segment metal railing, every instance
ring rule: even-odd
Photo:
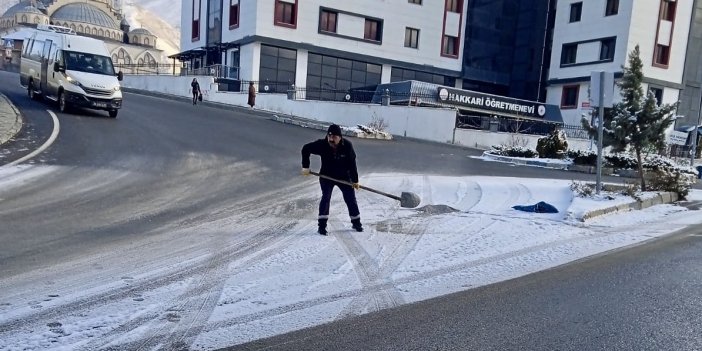
[[[223,64],[217,64],[198,68],[181,68],[181,75],[189,75],[212,76],[218,78],[232,79],[236,80],[239,79],[239,69],[238,67],[222,65]]]
[[[138,75],[179,75],[181,72],[181,65],[165,64],[159,63],[157,64],[114,64],[115,71],[119,72],[120,70],[123,74]]]
[[[184,67],[180,64],[172,64],[154,63],[152,64],[145,63],[141,64],[115,64],[114,66],[116,71],[121,71],[125,74],[140,75],[165,75],[188,76],[198,75],[199,76],[212,76],[216,78],[231,79],[235,80],[239,78],[239,68],[237,67],[218,64],[205,67],[195,68]]]
[[[464,115],[458,115],[456,121],[456,127],[462,129],[467,129],[484,130],[494,132],[501,132],[525,134],[538,135],[548,135],[560,125],[552,122],[524,119],[520,119],[501,116]]]
[[[568,138],[580,139],[590,139],[590,137],[588,131],[581,126],[575,125],[569,125],[565,124],[560,127],[564,130],[565,133]]]

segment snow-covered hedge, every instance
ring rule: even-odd
[[[490,150],[487,150],[486,153],[494,155],[503,156],[515,157],[530,158],[536,158],[539,156],[537,152],[528,148],[520,146],[515,146],[493,145]]]

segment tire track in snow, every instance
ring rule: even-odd
[[[247,225],[244,232],[260,226],[260,222],[249,219],[277,218],[276,222],[262,229],[245,244],[235,250],[235,256],[251,256],[238,263],[234,273],[226,270],[231,263],[232,253],[223,251],[211,256],[207,263],[203,264],[204,270],[195,284],[191,284],[186,290],[173,300],[181,302],[167,309],[163,314],[153,314],[146,318],[142,318],[121,327],[95,341],[92,346],[98,346],[101,342],[103,347],[108,343],[112,343],[112,338],[143,327],[147,324],[152,324],[149,331],[141,333],[150,336],[145,339],[120,345],[117,349],[128,349],[147,350],[161,347],[163,340],[167,341],[166,349],[187,349],[201,332],[218,303],[227,279],[241,269],[247,267],[249,263],[261,261],[278,253],[278,248],[289,246],[290,242],[301,239],[288,233],[299,224],[296,220],[292,222],[283,216],[299,218],[295,212],[308,210],[307,206],[300,207],[299,204],[308,204],[305,200],[283,203],[276,201],[270,206],[261,207],[261,199],[257,198],[239,207],[253,210],[240,213],[240,217],[245,218]],[[280,199],[274,193],[266,197],[272,200]],[[172,322],[167,324],[159,321],[165,320]]]

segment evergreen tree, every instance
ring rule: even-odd
[[[646,184],[643,172],[643,153],[653,150],[662,150],[665,146],[665,132],[673,124],[674,120],[672,113],[676,110],[677,104],[659,104],[651,90],[645,95],[642,87],[643,81],[643,65],[638,44],[628,56],[628,67],[623,66],[623,78],[617,83],[623,100],[615,105],[604,116],[604,129],[603,146],[610,146],[613,152],[634,151],[638,162],[638,170],[642,190],[646,191]],[[591,125],[587,118],[583,118],[582,123],[584,128],[588,130],[591,136],[597,137],[597,130],[596,126]]]

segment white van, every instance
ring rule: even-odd
[[[100,40],[76,35],[71,28],[49,25],[39,25],[32,35],[24,40],[20,70],[20,84],[27,89],[29,97],[33,99],[41,96],[58,102],[60,111],[64,112],[72,106],[77,106],[108,111],[110,117],[115,117],[122,105],[122,94],[119,81],[123,79],[122,72],[116,74],[108,51],[104,43]]]

